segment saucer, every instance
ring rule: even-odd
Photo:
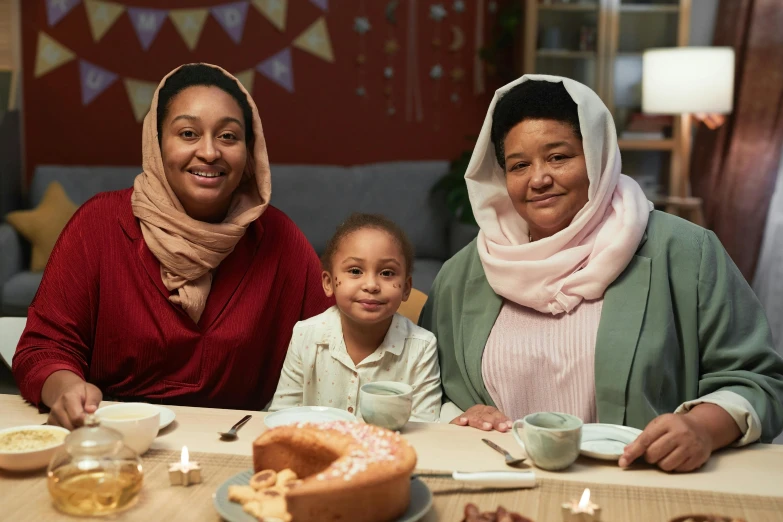
[[[602,460],[617,461],[622,455],[626,446],[635,440],[642,432],[640,429],[618,425],[594,423],[596,424],[584,424],[582,428],[582,433],[580,449],[580,453],[584,456]]]
[[[171,410],[165,407],[161,406],[157,406],[160,411],[159,430],[161,430],[171,424],[176,418],[176,414]]]
[[[256,518],[244,512],[240,503],[231,502],[228,498],[228,486],[233,485],[248,485],[249,481],[253,474],[253,470],[246,470],[231,477],[222,484],[213,495],[213,504],[220,517],[229,522],[257,522]],[[428,487],[416,477],[410,481],[411,485],[410,503],[405,513],[394,522],[414,522],[422,518],[430,509],[432,505],[432,494]]]
[[[319,406],[300,406],[281,410],[267,415],[264,419],[264,424],[270,429],[275,427],[302,422],[317,423],[336,421],[346,421],[357,422],[357,418],[347,411],[335,408]]]

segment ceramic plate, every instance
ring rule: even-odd
[[[233,485],[247,485],[252,474],[252,470],[247,470],[231,477],[223,483],[213,495],[213,504],[220,517],[229,522],[257,522],[256,518],[251,516],[244,512],[241,505],[228,500],[228,486]],[[411,484],[411,501],[405,513],[394,522],[413,522],[422,518],[430,509],[432,505],[432,494],[426,485],[419,479],[412,479]]]
[[[582,435],[580,453],[585,456],[603,460],[608,460],[617,461],[622,455],[625,447],[636,439],[643,432],[635,428],[617,425],[607,424],[585,424],[582,429]]]
[[[267,415],[264,419],[264,423],[267,428],[271,428],[301,422],[306,422],[317,423],[335,421],[357,421],[356,417],[350,413],[344,410],[334,408],[318,406],[303,406],[301,407],[288,408]]]
[[[167,408],[162,406],[158,406],[160,413],[159,426],[159,430],[163,429],[169,425],[174,421],[176,417],[175,413],[171,410]]]

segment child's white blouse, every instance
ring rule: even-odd
[[[334,306],[321,314],[296,324],[277,388],[269,410],[271,412],[294,406],[327,406],[346,410],[361,419],[359,408],[359,389],[363,384],[380,381],[393,381],[406,383],[413,386],[412,421],[438,422],[441,404],[441,387],[436,338],[432,333],[416,325],[400,314],[395,314],[385,338],[377,350],[356,366],[347,352],[342,332],[339,310]]]

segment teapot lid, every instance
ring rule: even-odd
[[[122,446],[123,436],[116,430],[106,427],[100,425],[100,421],[97,415],[91,414],[87,414],[83,426],[71,432],[65,439],[65,445],[70,453],[76,453],[82,452],[91,453],[102,453],[106,452],[110,453],[119,450]]]

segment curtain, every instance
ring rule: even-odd
[[[752,281],[756,267],[783,146],[783,0],[721,0],[716,18],[714,46],[733,46],[736,54],[734,109],[724,125],[713,131],[700,123],[694,141],[690,173],[694,195],[703,198],[706,226],[715,232],[748,281]]]

